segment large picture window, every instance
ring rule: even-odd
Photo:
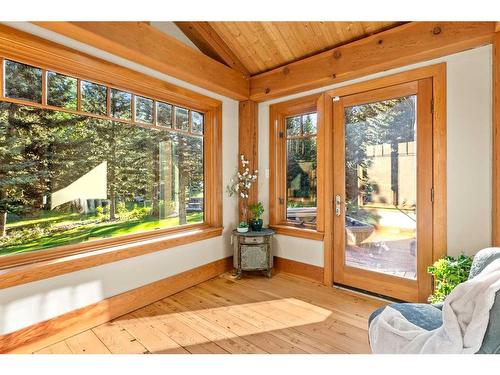
[[[85,242],[125,236],[131,234],[200,224],[205,222],[205,113],[140,95],[9,60],[4,60],[3,92],[0,104],[0,256],[18,254]]]

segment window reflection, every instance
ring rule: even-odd
[[[408,96],[345,108],[345,137],[346,235],[346,262],[348,266],[366,269],[412,279],[416,279],[416,204],[416,96]]]
[[[299,225],[308,225],[312,226],[316,225],[317,205],[317,139],[316,134],[317,120],[316,113],[311,113],[287,118],[285,121],[287,133],[286,145],[287,149],[286,180],[286,189],[287,219],[294,222]]]
[[[42,70],[38,68],[8,60],[4,60],[4,95],[10,98],[27,100],[32,102],[41,103],[42,93]]]
[[[0,215],[6,222],[6,233],[0,237],[0,255],[24,252],[182,225],[203,222],[204,198],[203,169],[203,137],[178,133],[157,127],[143,127],[132,124],[115,122],[62,112],[0,102]]]
[[[102,85],[86,81],[81,81],[81,107],[82,111],[94,114],[101,115],[106,115],[107,111],[107,88]]]

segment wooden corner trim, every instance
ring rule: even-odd
[[[321,283],[323,283],[324,275],[323,277],[324,269],[321,267],[296,261],[276,256],[274,258],[274,266],[277,273],[281,272],[288,273]]]
[[[296,237],[314,240],[323,241],[324,233],[313,229],[301,228],[296,227],[289,225],[285,225],[279,224],[281,225],[270,225],[270,228],[274,230],[278,234]]]
[[[93,304],[19,330],[0,337],[0,353],[30,353],[38,350],[106,322],[176,293],[217,276],[232,269],[232,257],[228,257],[178,274],[103,300]]]
[[[213,228],[195,229],[188,232],[181,232],[159,237],[152,238],[127,244],[120,244],[114,247],[101,249],[85,253],[69,255],[65,257],[37,262],[30,264],[9,268],[4,270],[0,270],[0,290],[19,285],[61,275],[129,258],[147,254],[214,237],[221,236],[223,228]]]

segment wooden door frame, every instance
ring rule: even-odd
[[[446,62],[434,65],[428,66],[347,86],[336,88],[325,93],[318,99],[318,121],[322,121],[329,132],[326,138],[326,150],[330,150],[325,154],[325,169],[332,171],[333,167],[333,125],[333,102],[334,98],[396,85],[428,78],[432,78],[433,104],[432,118],[433,122],[433,166],[434,198],[432,228],[433,235],[432,242],[432,261],[436,260],[447,254],[447,212],[446,141]],[[333,187],[333,174],[325,178],[325,226],[324,249],[324,284],[333,286],[333,274],[334,270],[333,253],[334,240],[333,235],[334,212],[333,205],[334,192]],[[418,297],[423,300],[423,295]]]

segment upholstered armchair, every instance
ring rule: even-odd
[[[416,303],[395,303],[388,305],[400,312],[408,321],[420,327],[430,331],[440,327],[442,324],[442,304],[436,305]],[[476,354],[500,354],[500,291],[496,293],[495,301],[490,311],[490,320],[480,349]],[[475,256],[473,262],[469,276],[469,280],[477,275],[489,264],[496,259],[500,258],[500,248],[488,248],[478,252]],[[386,307],[382,307],[372,313],[369,319],[369,325],[372,323],[373,319],[381,313]]]

